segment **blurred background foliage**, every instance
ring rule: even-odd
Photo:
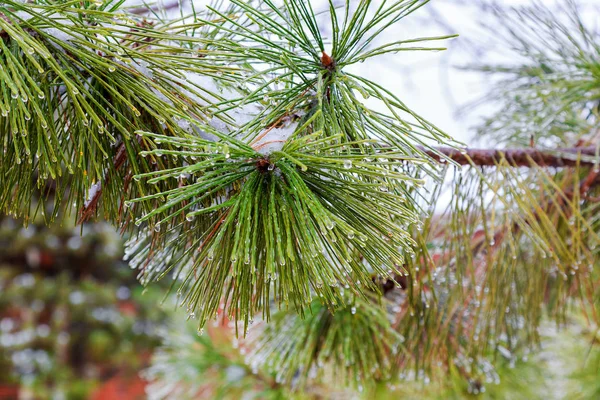
[[[74,228],[72,221],[64,221],[63,225],[49,228],[40,220],[23,229],[21,222],[8,217],[0,217],[0,358],[0,398],[13,398],[18,387],[22,398],[57,398],[80,399],[89,398],[114,376],[129,376],[129,384],[136,382],[137,372],[147,366],[154,347],[160,344],[159,330],[165,323],[168,314],[159,305],[161,298],[153,291],[142,294],[143,289],[136,280],[134,272],[122,260],[122,243],[114,228],[104,223],[89,224]]]
[[[235,338],[232,332],[233,322],[224,320],[209,323],[206,332],[198,333],[194,319],[173,312],[174,306],[170,301],[161,303],[163,291],[155,286],[144,290],[136,280],[135,273],[122,260],[122,242],[115,230],[104,223],[89,223],[77,228],[68,223],[50,228],[36,221],[25,228],[10,217],[2,217],[0,224],[0,368],[0,398],[32,398],[36,399],[137,398],[165,399],[174,398],[271,399],[309,398],[446,399],[480,398],[491,399],[592,399],[600,397],[600,349],[594,344],[599,339],[588,328],[584,317],[575,312],[559,327],[549,321],[542,324],[539,348],[516,357],[506,349],[498,353],[495,369],[481,381],[467,381],[457,370],[414,379],[420,372],[402,376],[400,382],[365,388],[360,386],[349,389],[331,383],[302,385],[300,390],[279,381],[277,368],[252,362],[262,330],[271,329],[282,335],[291,327],[282,325],[289,314],[267,325],[259,321],[254,323],[247,339]],[[358,311],[349,307],[348,316]],[[298,386],[300,377],[297,373],[294,382]],[[344,319],[342,311],[334,317]]]

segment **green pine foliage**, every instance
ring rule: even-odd
[[[408,352],[403,344],[404,338],[390,326],[385,306],[348,295],[346,307],[332,313],[318,301],[312,303],[309,315],[303,319],[298,316],[287,313],[280,313],[274,317],[272,321],[253,331],[248,337],[247,344],[251,350],[248,355],[251,365],[265,369],[275,376],[276,381],[288,383],[292,388],[305,390],[308,384],[321,383],[340,390],[346,387],[362,387],[367,376],[374,382],[389,380],[399,353]]]
[[[536,144],[551,148],[571,145],[579,139],[591,135],[598,120],[598,111],[597,107],[600,84],[600,49],[597,44],[598,30],[586,21],[586,17],[594,13],[593,8],[585,11],[573,0],[563,0],[554,8],[545,6],[540,2],[514,9],[499,7],[491,7],[492,19],[502,24],[493,24],[494,29],[484,28],[484,35],[490,39],[484,52],[494,55],[499,53],[511,61],[500,64],[481,62],[467,67],[488,75],[494,82],[485,103],[502,104],[501,109],[482,124],[478,132],[483,138],[499,139],[503,145],[529,145],[532,136]]]
[[[75,203],[77,210],[85,203],[88,189],[100,181],[104,185],[102,205],[105,217],[116,221],[124,192],[146,193],[145,188],[127,183],[116,156],[119,151],[126,155],[128,169],[136,173],[152,170],[151,166],[136,155],[141,150],[133,135],[135,129],[160,130],[162,124],[168,132],[182,130],[173,117],[203,116],[204,112],[200,104],[190,98],[192,93],[204,94],[204,88],[188,84],[183,87],[186,73],[216,74],[217,68],[207,64],[192,45],[196,40],[178,31],[177,27],[158,21],[148,21],[119,11],[119,2],[44,2],[26,3],[6,0],[0,8],[0,26],[2,30],[0,74],[2,78],[2,94],[0,105],[2,116],[2,151],[0,163],[3,180],[0,203],[7,212],[27,217],[30,212],[32,191],[51,182],[55,187],[55,210],[47,220],[53,220],[63,202]]]
[[[166,224],[164,236],[153,234],[164,242],[165,249],[158,253],[156,242],[148,243],[143,251],[156,258],[166,254],[175,259],[168,264],[153,264],[144,271],[145,279],[157,279],[175,267],[183,282],[178,290],[190,313],[199,311],[201,324],[215,315],[225,292],[228,314],[246,321],[264,308],[267,320],[271,301],[301,311],[315,294],[332,310],[344,301],[338,286],[346,284],[355,295],[361,295],[363,288],[373,287],[369,273],[382,275],[399,273],[397,266],[404,265],[404,255],[397,250],[411,251],[414,241],[398,221],[417,223],[417,213],[407,201],[408,189],[416,180],[401,171],[407,156],[390,148],[379,149],[365,162],[365,153],[340,140],[324,137],[319,126],[318,132],[306,135],[300,127],[296,132],[297,138],[288,139],[281,150],[272,152],[267,159],[243,143],[224,138],[224,145],[196,138],[180,139],[138,132],[144,138],[152,138],[162,146],[141,156],[163,154],[188,160],[189,166],[134,176],[134,180],[147,177],[150,184],[185,175],[186,184],[174,189],[135,199],[131,203],[154,202],[156,209],[137,220],[136,225],[151,220],[155,231],[160,232]],[[318,110],[313,117],[317,118],[322,114]],[[353,142],[358,146],[369,141]]]
[[[189,312],[199,316],[200,328],[224,305],[226,315],[245,322],[245,329],[254,315],[262,311],[268,321],[272,303],[304,313],[304,309],[317,294],[331,311],[344,304],[339,285],[348,285],[356,296],[374,289],[369,274],[388,275],[403,272],[404,253],[410,253],[414,244],[407,229],[419,221],[410,188],[422,181],[407,173],[405,166],[430,163],[419,146],[436,141],[448,141],[449,137],[409,109],[395,96],[377,84],[345,72],[344,67],[379,55],[412,49],[412,43],[449,37],[394,42],[370,51],[366,46],[391,25],[422,6],[415,1],[385,2],[377,9],[367,1],[342,16],[331,4],[330,23],[336,33],[331,44],[331,55],[325,52],[325,44],[317,28],[315,12],[302,2],[285,2],[282,9],[267,1],[258,10],[243,2],[232,2],[232,6],[244,17],[209,8],[221,20],[210,24],[224,34],[211,39],[210,46],[216,49],[215,62],[239,66],[247,78],[243,95],[215,103],[214,117],[233,109],[258,110],[249,121],[226,132],[195,122],[204,136],[169,137],[146,131],[136,131],[148,150],[140,153],[142,157],[179,159],[181,166],[134,175],[134,180],[158,185],[159,191],[129,201],[126,205],[141,203],[153,211],[139,216],[137,206],[133,206],[137,226],[148,226],[137,239],[135,263],[150,265],[142,271],[146,280],[154,280],[172,272],[182,280],[177,292]],[[376,98],[388,108],[388,113],[375,112],[363,105],[366,98]]]

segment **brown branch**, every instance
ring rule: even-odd
[[[159,5],[151,7],[146,7],[134,8],[129,10],[130,13],[139,15],[149,13],[149,12],[166,11],[173,9],[179,6],[181,2],[177,1],[175,1],[170,3],[163,6],[159,6]]]
[[[2,29],[0,29],[0,39],[5,39],[9,37],[8,32]],[[9,24],[12,24],[12,22],[4,13],[0,12],[0,18]]]
[[[588,147],[561,148],[553,150],[542,150],[534,148],[524,148],[500,150],[492,149],[468,149],[462,150],[446,147],[440,147],[432,149],[420,148],[426,155],[439,162],[443,162],[444,156],[461,165],[492,166],[496,166],[505,159],[511,165],[517,167],[531,167],[531,159],[538,165],[546,167],[571,167],[579,165],[593,165],[594,161],[579,159],[582,156],[592,157],[596,155],[596,146],[590,146]]]
[[[80,217],[78,223],[82,223],[86,221],[93,215],[97,208],[98,203],[102,195],[103,187],[101,186],[108,184],[110,180],[110,177],[107,171],[105,178],[104,183],[100,182],[96,183],[96,189],[91,197],[86,201],[84,206],[80,212]],[[125,145],[121,143],[113,159],[113,164],[115,171],[118,171],[125,162],[126,160],[126,152]]]

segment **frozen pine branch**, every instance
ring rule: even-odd
[[[543,6],[496,11],[497,25],[525,62],[511,66],[477,66],[483,72],[508,76],[492,94],[504,107],[481,130],[498,148],[468,149],[409,107],[410,101],[389,91],[383,84],[349,72],[350,65],[409,51],[442,50],[452,36],[384,39],[385,31],[427,6],[427,1],[391,0],[333,3],[324,12],[301,0],[216,2],[168,21],[152,8],[142,15],[122,7],[122,2],[6,2],[0,4],[0,177],[0,207],[6,212],[24,217],[25,224],[41,212],[49,223],[75,212],[81,221],[99,217],[113,222],[128,238],[126,257],[144,286],[161,279],[172,279],[170,296],[197,326],[204,357],[198,371],[223,381],[229,368],[242,368],[245,383],[271,395],[337,385],[366,389],[403,377],[428,381],[458,374],[476,392],[495,379],[498,354],[512,362],[538,344],[540,322],[549,316],[561,324],[575,304],[592,327],[597,327],[599,212],[597,102],[598,34],[586,28],[573,4],[568,2],[569,21],[557,20]],[[211,329],[213,318],[233,344],[260,318],[260,330],[244,342],[247,359],[237,358],[212,344],[219,332]],[[184,360],[157,356],[157,363],[184,369],[188,354]],[[32,206],[32,199],[38,192],[49,205]],[[203,391],[211,382],[190,386]],[[367,104],[367,99],[380,104],[376,111]],[[173,371],[158,365],[157,375]],[[323,37],[323,20],[332,35]]]

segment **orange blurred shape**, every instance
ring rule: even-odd
[[[146,382],[136,375],[128,376],[119,376],[117,375],[105,382],[94,392],[90,398],[92,400],[134,400],[139,399],[141,400],[146,398],[145,388]]]

